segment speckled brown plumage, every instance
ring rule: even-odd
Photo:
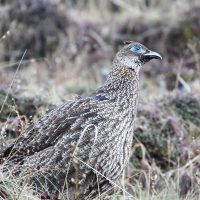
[[[14,145],[2,153],[3,157],[9,156],[6,166],[9,168],[15,168],[15,172],[23,176],[28,177],[26,181],[40,188],[44,187],[51,192],[58,191],[70,199],[92,199],[113,186],[112,182],[116,182],[122,173],[128,161],[132,143],[134,122],[137,106],[139,70],[142,65],[153,58],[161,58],[159,54],[151,51],[142,45],[138,43],[131,42],[118,52],[112,64],[112,69],[103,86],[98,89],[87,98],[80,98],[70,103],[66,103],[61,105],[30,125],[20,136],[17,140]]]

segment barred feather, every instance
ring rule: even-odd
[[[103,86],[98,89],[87,98],[79,98],[70,103],[66,103],[61,105],[30,125],[19,137],[13,146],[7,149],[2,155],[4,157],[10,155],[6,165],[15,168],[16,173],[18,173],[22,176],[29,177],[27,181],[34,184],[41,189],[45,185],[50,192],[58,191],[61,192],[70,199],[93,199],[101,193],[112,187],[112,182],[116,182],[122,173],[128,161],[132,143],[134,122],[137,106],[139,72],[140,66],[149,60],[144,54],[129,51],[131,47],[136,44],[140,46],[145,52],[150,51],[141,44],[132,42],[119,51],[114,60],[112,70]]]

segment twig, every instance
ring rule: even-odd
[[[168,171],[166,174],[171,174],[177,171],[180,171],[185,169],[191,165],[193,163],[199,160],[200,160],[200,155],[199,155],[195,157],[188,162],[183,166],[179,168]]]
[[[27,51],[27,49],[26,49],[23,54],[22,58],[21,59],[18,66],[12,79],[12,81],[8,89],[8,91],[2,105],[0,111],[0,115],[6,102],[11,89],[17,74],[22,62]]]
[[[178,87],[178,85],[181,74],[182,67],[183,63],[183,59],[181,59],[179,64],[178,69],[176,76],[175,89],[179,88]]]
[[[125,193],[129,195],[130,195],[133,200],[135,200],[137,199],[128,192],[122,188],[113,181],[109,179],[109,178],[105,176],[101,173],[86,163],[74,155],[72,156],[79,161],[84,164],[89,168],[91,169],[96,173],[100,175],[107,180],[112,184],[121,190]]]
[[[97,127],[93,124],[89,124],[89,125],[85,127],[80,136],[78,141],[77,142],[77,143],[73,152],[72,157],[73,157],[75,156],[74,154],[76,153],[78,146],[80,143],[82,139],[88,128],[94,126],[95,128],[95,135],[94,142],[92,146],[91,151],[91,153],[93,148],[94,148],[95,141],[96,142],[98,131]],[[72,160],[72,158],[71,158],[69,162],[68,169],[67,167],[65,179],[63,186],[62,191],[63,194],[65,188],[65,184],[67,184],[67,178],[70,168]],[[68,186],[67,189],[68,190]],[[68,193],[68,191],[66,192]]]

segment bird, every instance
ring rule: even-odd
[[[73,200],[91,200],[100,196],[113,188],[118,182],[129,160],[131,150],[134,131],[134,123],[137,111],[139,79],[139,71],[143,65],[153,59],[162,59],[160,54],[150,50],[146,47],[138,42],[131,41],[123,46],[117,53],[112,63],[112,67],[104,83],[87,97],[78,98],[71,102],[63,103],[45,115],[30,124],[20,135],[13,144],[1,153],[1,158],[4,158],[6,168],[10,169],[18,175],[25,178],[28,183],[43,191],[62,194],[66,199]]]

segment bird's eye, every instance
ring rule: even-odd
[[[140,45],[136,44],[134,45],[130,48],[131,53],[132,52],[135,53],[143,53],[145,51]]]

